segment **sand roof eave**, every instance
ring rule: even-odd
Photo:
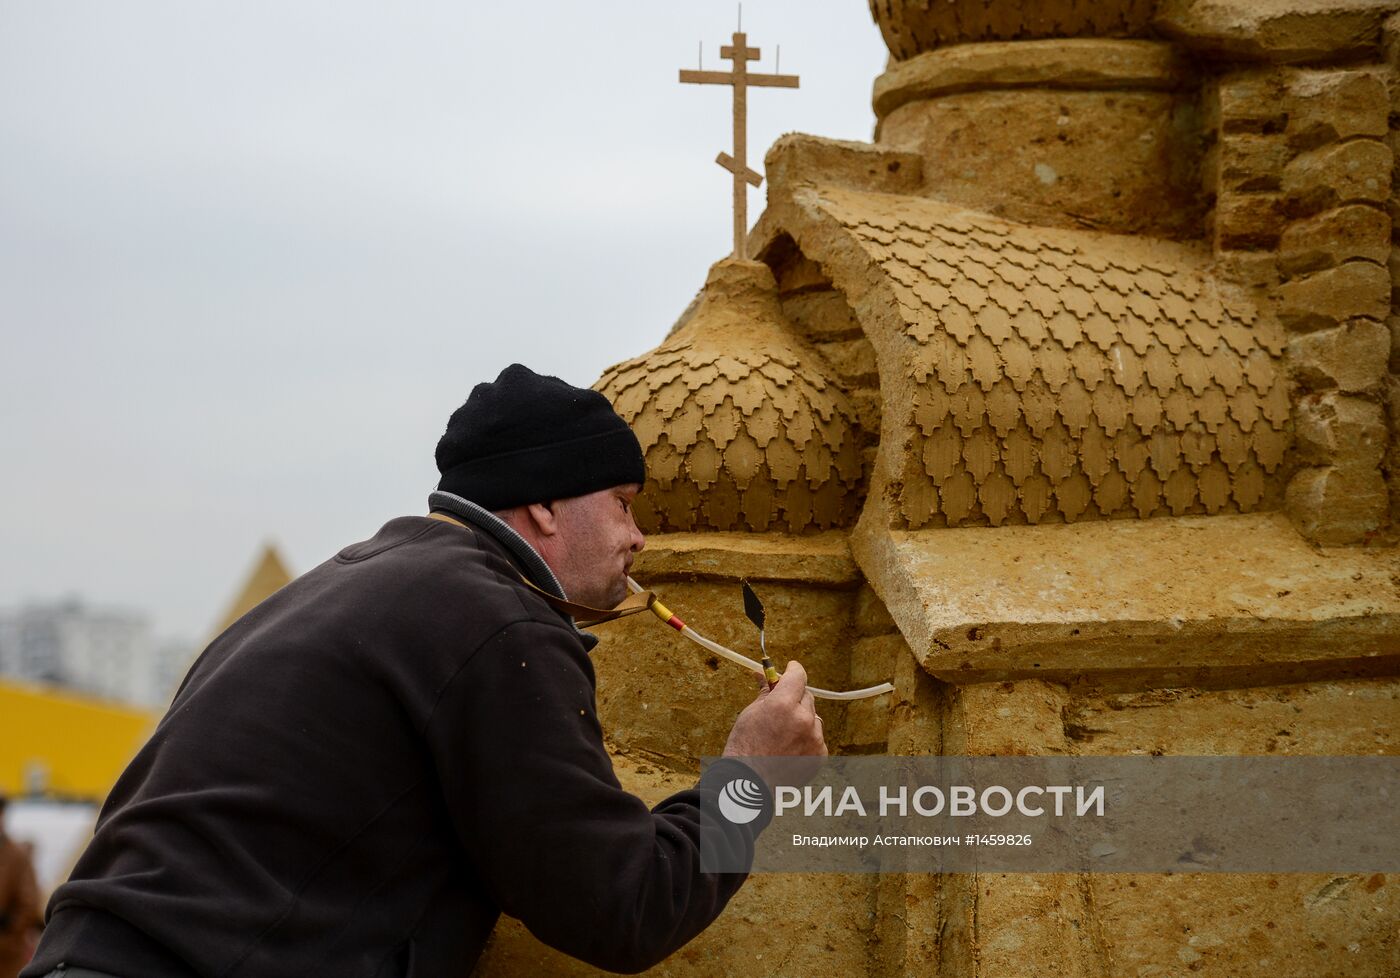
[[[877,460],[877,477],[851,541],[857,564],[885,603],[925,669],[945,680],[966,682],[1013,676],[1060,677],[1125,669],[1222,670],[1268,674],[1336,672],[1392,653],[1400,633],[1400,603],[1356,585],[1374,578],[1378,586],[1400,563],[1347,549],[1321,553],[1306,544],[1286,517],[1276,512],[1028,526],[896,529],[880,485],[895,474],[892,453],[883,450]],[[831,212],[829,201],[841,197],[847,206],[869,204],[874,218],[910,207],[976,213],[912,195],[858,193],[845,187],[790,183],[776,192],[750,237],[754,255],[788,235],[843,293],[875,349],[882,383],[902,367],[900,344],[908,311],[880,263]],[[1210,262],[1206,249],[1163,242],[1127,242],[1153,256],[1165,272],[1202,269]],[[1037,228],[1048,244],[1085,240],[1083,233]],[[904,434],[893,411],[884,413],[883,447]],[[1067,601],[1066,586],[1062,577],[1080,582]]]

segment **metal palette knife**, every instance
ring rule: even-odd
[[[770,659],[766,650],[765,633],[765,613],[763,604],[746,580],[741,582],[744,604],[745,614],[759,630],[760,639],[761,661],[765,678],[770,688],[776,685],[780,676]]]

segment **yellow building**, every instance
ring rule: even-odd
[[[154,729],[161,713],[59,689],[0,679],[0,790],[11,795],[38,793],[57,797],[102,801],[114,782]],[[263,548],[253,568],[216,629],[216,634],[292,579],[275,548],[270,543]]]
[[[10,681],[0,682],[0,791],[16,796],[37,789],[54,796],[98,800],[104,798],[113,782],[153,730],[159,714],[68,692]]]

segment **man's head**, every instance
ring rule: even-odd
[[[571,600],[594,608],[611,608],[627,595],[626,579],[635,554],[644,547],[644,538],[632,517],[631,502],[642,486],[632,483],[573,497],[509,508],[496,513],[535,548],[550,566]]]
[[[515,364],[502,371],[495,382],[476,385],[466,402],[454,412],[436,451],[441,491],[451,492],[497,513],[539,551],[573,601],[608,608],[626,595],[625,577],[633,553],[641,549],[644,541],[631,516],[630,504],[646,478],[642,453],[635,435],[602,395]]]

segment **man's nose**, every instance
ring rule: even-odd
[[[631,526],[633,539],[630,550],[635,553],[643,550],[645,546],[645,537],[637,526],[634,518]]]

